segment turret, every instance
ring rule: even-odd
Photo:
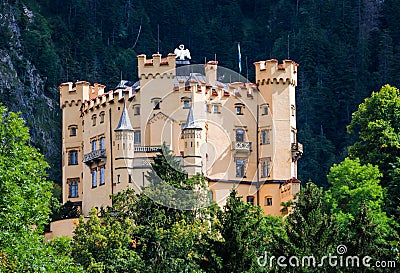
[[[297,70],[298,64],[293,61],[289,60],[284,60],[282,64],[278,64],[278,61],[275,59],[271,59],[271,60],[255,62],[256,83],[260,85],[269,84],[283,84],[297,86]]]
[[[202,171],[202,159],[200,151],[200,147],[202,138],[202,129],[195,119],[193,102],[189,110],[186,122],[182,129],[182,134],[184,149],[184,169],[188,172],[189,176],[195,175],[196,174],[200,174]]]
[[[210,61],[203,67],[205,68],[206,82],[211,84],[215,84],[215,83],[217,79],[217,71],[218,61]]]
[[[162,55],[157,53],[152,55],[152,59],[146,59],[146,55],[142,54],[137,56],[138,64],[138,75],[140,79],[146,78],[147,79],[149,78],[150,80],[157,77],[164,77],[171,78],[175,75],[175,71],[176,63],[175,54],[170,53],[166,58],[162,58]]]
[[[124,100],[124,105],[117,128],[114,129],[115,135],[115,159],[122,159],[125,161],[121,164],[125,167],[130,167],[133,165],[134,149],[133,142],[134,144],[134,130],[131,123],[126,106]]]

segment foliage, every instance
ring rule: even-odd
[[[43,157],[37,149],[33,148],[30,144],[29,132],[22,118],[16,113],[8,112],[5,107],[0,105],[0,261],[0,272],[37,272],[41,271],[54,272],[78,272],[78,268],[72,265],[72,261],[68,255],[62,255],[56,251],[62,249],[61,245],[43,243],[44,238],[43,233],[44,227],[49,219],[51,192],[51,182],[46,180],[46,174],[45,170],[48,166]]]
[[[268,257],[274,256],[277,257],[281,255],[286,257],[297,256],[297,257],[314,256],[317,262],[322,257],[334,252],[337,244],[339,231],[337,226],[332,217],[324,200],[324,193],[322,189],[317,187],[314,183],[308,182],[301,190],[297,200],[293,208],[293,212],[286,217],[284,223],[284,235],[277,233],[273,234],[274,240]],[[293,266],[286,260],[287,267],[278,267],[275,260],[272,268],[277,272],[316,272],[313,266],[297,268]],[[325,264],[326,265],[318,268],[319,272],[329,272],[329,265]],[[269,265],[270,260],[265,260],[266,265]],[[336,270],[331,272],[337,272]]]
[[[268,243],[272,238],[273,234],[278,236],[282,222],[271,217],[267,218],[263,215],[263,211],[260,207],[245,203],[237,195],[237,193],[234,189],[227,200],[227,203],[222,212],[220,212],[218,217],[220,222],[218,229],[223,241],[217,244],[217,253],[221,258],[222,268],[220,272],[261,272],[256,258],[264,251],[268,251]]]
[[[389,218],[383,210],[384,202],[384,192],[380,184],[381,174],[376,166],[372,166],[371,164],[361,165],[359,159],[352,160],[347,158],[342,162],[332,167],[327,179],[331,185],[331,189],[326,192],[326,199],[329,204],[336,221],[340,228],[340,239],[348,248],[349,255],[370,256],[375,260],[389,260],[393,259],[394,255],[392,247],[393,242],[398,241],[398,236],[394,228],[395,224],[393,220]]]
[[[183,210],[167,206],[155,198],[163,194],[167,200],[176,196],[176,190],[204,190],[205,182],[203,177],[188,178],[185,173],[181,173],[181,169],[169,151],[164,148],[165,153],[156,157],[153,164],[153,171],[149,174],[150,180],[150,186],[143,188],[142,194],[136,194],[134,190],[129,189],[112,196],[112,206],[101,212],[102,218],[97,217],[97,211],[92,211],[89,220],[85,223],[81,219],[74,236],[73,253],[75,260],[90,272],[123,272],[135,270],[139,272],[147,271],[152,272],[213,272],[203,269],[215,267],[217,257],[210,247],[217,237],[213,227],[217,208],[214,204],[207,208],[197,207],[191,207],[191,210]],[[159,189],[160,184],[170,186],[169,191],[164,191],[166,187]],[[172,160],[167,162],[166,158]],[[171,187],[171,184],[177,187]]]
[[[100,220],[97,210],[94,207],[90,213],[90,219],[85,223],[82,216],[74,233],[72,248],[72,255],[76,262],[83,266],[89,272],[142,272],[143,264],[139,256],[134,249],[135,245],[133,237],[136,227],[134,227],[133,222],[127,219],[124,221],[114,221],[111,214],[104,214]]]
[[[398,181],[399,177],[398,170],[400,159],[400,90],[385,84],[379,92],[375,92],[360,105],[358,110],[353,115],[352,120],[348,128],[349,133],[355,133],[360,138],[349,149],[350,156],[353,158],[357,157],[360,158],[361,162],[370,163],[378,166],[383,175],[382,180],[382,186],[387,187],[388,197],[388,202],[386,202],[389,212],[397,217],[400,215],[396,210],[399,203],[399,199],[400,187]]]

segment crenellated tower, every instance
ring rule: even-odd
[[[303,150],[302,146],[297,140],[296,113],[295,88],[297,85],[297,70],[298,64],[290,60],[285,60],[280,65],[276,59],[261,61],[254,63],[256,72],[256,84],[265,103],[259,105],[259,120],[260,146],[259,156],[260,158],[260,170],[263,170],[263,164],[268,164],[270,170],[268,174],[269,178],[280,181],[295,181],[296,186],[285,185],[286,188],[298,189],[298,180],[293,178],[297,177],[297,161],[302,154]]]

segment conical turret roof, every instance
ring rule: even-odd
[[[182,129],[184,130],[187,129],[202,129],[197,122],[195,118],[194,113],[193,102],[189,110],[186,122]]]
[[[126,108],[125,101],[124,102],[124,107],[122,112],[121,115],[118,126],[117,127],[114,131],[134,131],[132,125]]]

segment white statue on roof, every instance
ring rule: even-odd
[[[175,54],[177,59],[180,60],[192,59],[191,58],[190,52],[187,48],[186,50],[183,44],[180,44],[179,47],[174,50],[174,54]]]

